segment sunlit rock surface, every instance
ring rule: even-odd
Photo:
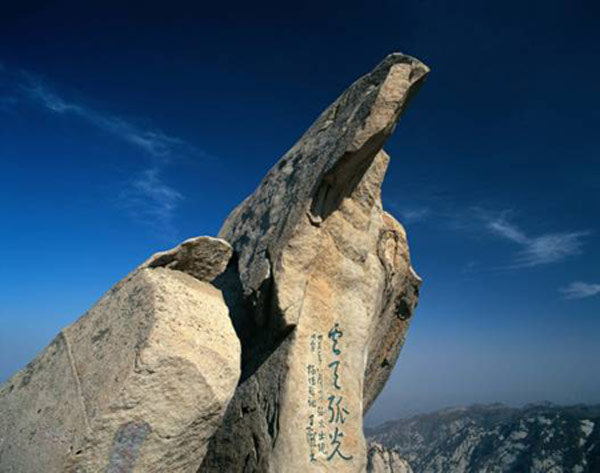
[[[413,473],[412,469],[406,460],[402,458],[398,452],[392,449],[388,449],[376,442],[370,442],[368,448],[368,454],[367,473]]]
[[[362,432],[362,417],[385,383],[395,363],[417,300],[420,280],[411,266],[405,232],[401,225],[382,208],[380,189],[390,159],[381,147],[392,132],[410,97],[429,69],[409,56],[393,54],[342,94],[268,173],[256,191],[231,213],[218,235],[232,244],[238,261],[229,273],[226,294],[235,303],[234,322],[243,347],[242,379],[223,423],[213,440],[200,472],[365,472],[367,461],[366,445]]]
[[[0,391],[0,469],[3,473],[76,472],[188,472],[196,470],[205,453],[207,442],[219,425],[226,406],[232,396],[240,375],[240,344],[236,336],[221,292],[209,283],[184,272],[190,265],[192,274],[204,274],[210,280],[224,269],[231,255],[231,247],[225,242],[211,238],[197,238],[167,253],[156,255],[109,291],[92,309],[71,326],[63,329],[50,345],[24,369],[3,385]],[[200,271],[190,260],[208,252],[214,257],[210,266],[204,258],[204,271]],[[171,269],[160,266],[160,261],[182,261]]]

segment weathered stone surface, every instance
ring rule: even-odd
[[[276,266],[281,258],[281,254],[299,223],[309,217],[316,224],[326,218],[354,188],[392,131],[407,102],[428,71],[427,67],[412,57],[396,53],[388,56],[370,73],[356,81],[331,105],[319,117],[301,138],[268,173],[256,191],[234,210],[224,223],[219,236],[231,243],[239,258],[239,271],[245,295],[260,309],[268,296],[272,280],[277,283]],[[299,314],[297,306],[275,316],[281,316],[283,325],[295,324]],[[259,309],[255,315],[260,320],[264,313]]]
[[[380,236],[377,246],[377,254],[385,270],[385,283],[380,308],[375,319],[371,323],[371,332],[369,340],[367,363],[365,373],[364,396],[364,412],[367,412],[385,385],[397,360],[406,337],[411,317],[418,301],[418,290],[422,281],[411,266],[406,234],[401,224],[394,219],[391,215],[384,211],[382,215],[383,225],[380,231]]]
[[[229,243],[221,239],[212,237],[203,236],[189,239],[183,242],[173,249],[155,254],[139,268],[150,267],[148,268],[162,267],[182,271],[202,281],[210,282],[224,272],[232,256],[233,250]]]
[[[176,249],[153,257],[112,289],[87,313],[74,324],[64,329],[36,359],[2,386],[0,393],[0,471],[8,473],[69,472],[195,472],[205,453],[208,441],[218,426],[240,376],[240,344],[235,334],[221,291],[210,284],[189,275],[179,269],[211,279],[224,269],[231,254],[229,244],[213,239],[200,238],[186,242]],[[213,259],[195,260],[210,251]]]
[[[376,442],[369,442],[368,455],[367,473],[414,473],[409,463],[397,452],[391,449],[388,449]]]
[[[228,217],[219,235],[231,242],[238,259],[214,284],[222,289],[243,347],[242,379],[222,424],[212,441],[200,472],[364,472],[367,465],[367,450],[362,431],[362,417],[385,383],[400,351],[417,298],[420,280],[411,267],[405,233],[401,225],[382,209],[380,190],[389,158],[382,148],[412,93],[428,70],[421,62],[407,56],[396,54],[388,56],[374,71],[356,82],[322,114],[300,140],[267,175],[257,190]]]

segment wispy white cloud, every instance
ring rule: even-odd
[[[51,113],[67,117],[68,116],[84,121],[95,127],[136,148],[149,158],[148,165],[129,181],[127,189],[119,193],[121,206],[128,209],[135,218],[154,225],[163,235],[171,237],[176,233],[172,222],[177,208],[183,197],[180,192],[166,184],[162,176],[164,168],[176,158],[184,156],[209,157],[208,155],[180,138],[170,136],[159,130],[143,128],[132,122],[112,114],[97,110],[79,101],[68,100],[53,90],[40,78],[27,72],[11,70],[0,63],[0,70],[3,74],[4,79],[1,83],[6,94],[0,94],[0,107],[11,106],[19,102],[27,103],[38,106]]]
[[[399,216],[400,221],[404,224],[410,224],[424,221],[431,215],[431,209],[427,206],[411,204],[405,205],[400,205],[393,200],[384,199],[384,207],[390,207],[396,215]]]
[[[489,221],[487,224],[488,229],[501,236],[507,239],[520,244],[527,245],[531,240],[518,228],[501,217],[497,220]]]
[[[522,247],[515,260],[514,267],[531,267],[546,264],[559,262],[582,253],[584,237],[590,234],[586,231],[552,233],[535,236],[528,235],[525,231],[507,220],[506,213],[494,219],[486,219],[486,226],[489,231]]]
[[[177,235],[172,221],[174,213],[183,196],[180,192],[164,183],[161,177],[161,170],[158,166],[144,170],[130,182],[129,187],[120,194],[122,204],[136,220],[160,231],[161,235],[167,238],[172,238]]]
[[[600,294],[600,284],[577,281],[571,283],[568,285],[559,289],[559,291],[565,299],[581,299],[595,296]]]
[[[427,207],[407,207],[405,208],[400,208],[399,211],[403,222],[408,224],[420,222],[425,220],[429,217],[430,213],[430,209]]]
[[[22,90],[35,102],[52,112],[62,115],[72,115],[88,122],[94,126],[123,140],[154,157],[164,159],[175,154],[183,152],[187,154],[204,154],[183,140],[167,135],[159,130],[148,130],[140,128],[130,122],[119,117],[97,111],[84,105],[72,102],[66,100],[50,89],[38,79],[28,76],[26,83],[21,85]]]

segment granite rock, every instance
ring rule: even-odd
[[[218,236],[230,242],[236,254],[228,271],[215,282],[230,303],[234,324],[243,346],[242,379],[199,472],[364,472],[367,465],[367,450],[362,430],[362,418],[384,385],[396,361],[417,302],[420,279],[411,267],[405,230],[381,205],[381,186],[390,157],[381,149],[413,93],[429,69],[414,58],[393,53],[371,72],[353,84],[321,116],[269,172],[255,192],[234,210],[225,222]]]
[[[383,447],[382,445],[376,442],[369,442],[368,455],[367,473],[414,473],[410,465],[397,451]]]
[[[89,311],[74,324],[64,329],[41,354],[0,388],[0,471],[8,473],[69,472],[195,472],[202,461],[209,440],[218,426],[237,385],[240,373],[240,346],[229,317],[229,312],[220,290],[193,275],[213,280],[226,266],[232,251],[227,243],[216,239],[197,238],[184,243],[176,249],[153,257],[112,289]],[[213,260],[205,258],[200,264],[195,258],[209,252]]]

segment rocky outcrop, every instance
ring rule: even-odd
[[[91,310],[71,326],[64,329],[36,359],[2,386],[0,393],[0,470],[7,473],[62,472],[194,472],[203,458],[208,441],[219,425],[225,408],[233,394],[240,375],[240,345],[235,333],[221,292],[208,282],[224,269],[231,255],[231,248],[226,242],[212,238],[196,238],[188,241],[172,251],[156,255],[109,291]],[[205,254],[212,256],[198,263],[197,257]]]
[[[243,345],[242,379],[223,423],[212,441],[200,472],[364,472],[367,460],[366,447],[362,432],[362,417],[387,380],[400,350],[416,303],[420,280],[411,267],[405,233],[401,225],[382,208],[380,190],[389,159],[382,147],[411,96],[427,72],[427,68],[414,58],[398,54],[389,55],[376,69],[356,82],[325,111],[286,155],[273,167],[256,190],[227,219],[218,235],[232,244],[237,257],[224,291],[237,307],[233,320]]]
[[[367,473],[414,473],[408,462],[396,451],[392,449],[388,449],[376,442],[370,442],[369,445],[368,452]]]
[[[15,376],[0,390],[0,470],[10,472],[126,472],[279,473],[316,472],[363,473],[367,467],[367,448],[363,434],[363,417],[383,387],[398,357],[416,304],[421,281],[411,266],[405,230],[382,206],[381,187],[390,158],[382,148],[428,69],[416,59],[400,54],[391,54],[371,72],[351,85],[320,117],[271,170],[254,193],[229,215],[217,237],[189,239],[174,249],[153,256],[107,293],[85,316],[59,334],[55,341],[24,370]]]

